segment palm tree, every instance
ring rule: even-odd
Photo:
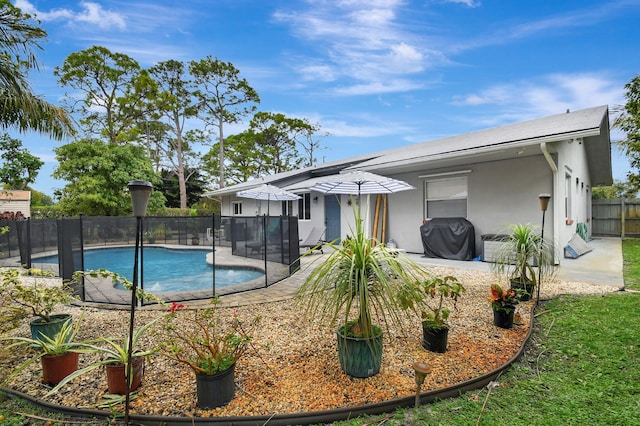
[[[31,69],[39,69],[33,49],[41,49],[38,40],[46,36],[46,32],[37,26],[29,22],[31,16],[23,13],[20,9],[14,6],[7,0],[0,0],[0,128],[14,128],[21,132],[31,130],[48,135],[59,140],[66,136],[74,135],[75,131],[71,118],[63,108],[51,104],[34,94],[26,78],[27,72]]]

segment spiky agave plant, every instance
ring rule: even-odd
[[[327,243],[330,253],[311,273],[299,290],[297,297],[298,304],[303,305],[305,312],[310,319],[319,318],[328,319],[332,326],[340,319],[345,326],[344,334],[356,337],[370,338],[379,334],[373,320],[382,321],[387,325],[391,322],[398,322],[402,310],[401,297],[410,297],[414,294],[419,297],[416,284],[428,275],[427,271],[404,255],[381,244],[376,244],[375,240],[366,236],[359,211],[354,208],[355,228],[350,236],[338,244],[334,242]]]

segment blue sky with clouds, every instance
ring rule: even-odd
[[[640,72],[640,0],[581,1],[397,0],[181,0],[94,0],[14,0],[23,11],[36,15],[49,36],[39,57],[43,68],[30,76],[35,91],[54,103],[60,103],[65,89],[57,85],[53,71],[69,54],[98,44],[135,58],[144,68],[168,59],[187,61],[212,56],[232,63],[258,92],[262,101],[258,109],[309,119],[331,135],[323,140],[326,149],[318,154],[327,161],[529,119],[605,104],[611,107],[624,103],[624,85]],[[33,187],[50,195],[64,184],[49,177],[56,165],[52,148],[62,144],[31,134],[19,136],[27,148],[47,162]],[[628,167],[627,161],[614,152],[614,179],[624,180]],[[229,134],[245,130],[242,124],[225,130]],[[622,137],[613,132],[613,141]]]

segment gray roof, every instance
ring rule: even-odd
[[[357,165],[357,169],[381,172],[397,172],[424,169],[426,163],[431,168],[462,164],[471,156],[482,157],[484,161],[511,158],[524,152],[528,155],[540,154],[539,144],[543,142],[555,142],[572,139],[582,139],[586,145],[593,185],[611,184],[611,160],[608,115],[608,109],[606,105],[502,126],[420,143],[395,149]]]
[[[608,107],[604,105],[596,107],[521,122],[386,150],[321,164],[316,166],[278,174],[231,186],[205,194],[205,196],[225,195],[267,183],[286,188],[290,191],[307,189],[321,177],[347,170],[363,170],[386,174],[441,168],[468,164],[471,158],[475,161],[494,161],[524,155],[541,155],[539,145],[544,142],[556,142],[573,139],[579,139],[585,143],[592,182],[592,186],[612,184],[611,153],[608,114]]]

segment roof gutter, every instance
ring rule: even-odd
[[[479,148],[475,147],[449,151],[435,154],[431,154],[396,160],[391,160],[386,162],[374,163],[377,159],[373,160],[374,164],[355,166],[346,168],[345,170],[361,169],[362,170],[381,170],[389,168],[414,164],[418,162],[429,161],[435,161],[465,155],[471,157],[508,149],[514,149],[539,144],[544,144],[552,142],[558,142],[563,140],[596,136],[600,134],[600,127],[583,130],[514,141],[502,142],[490,145],[486,145]],[[384,155],[378,158],[379,159],[384,159]]]

